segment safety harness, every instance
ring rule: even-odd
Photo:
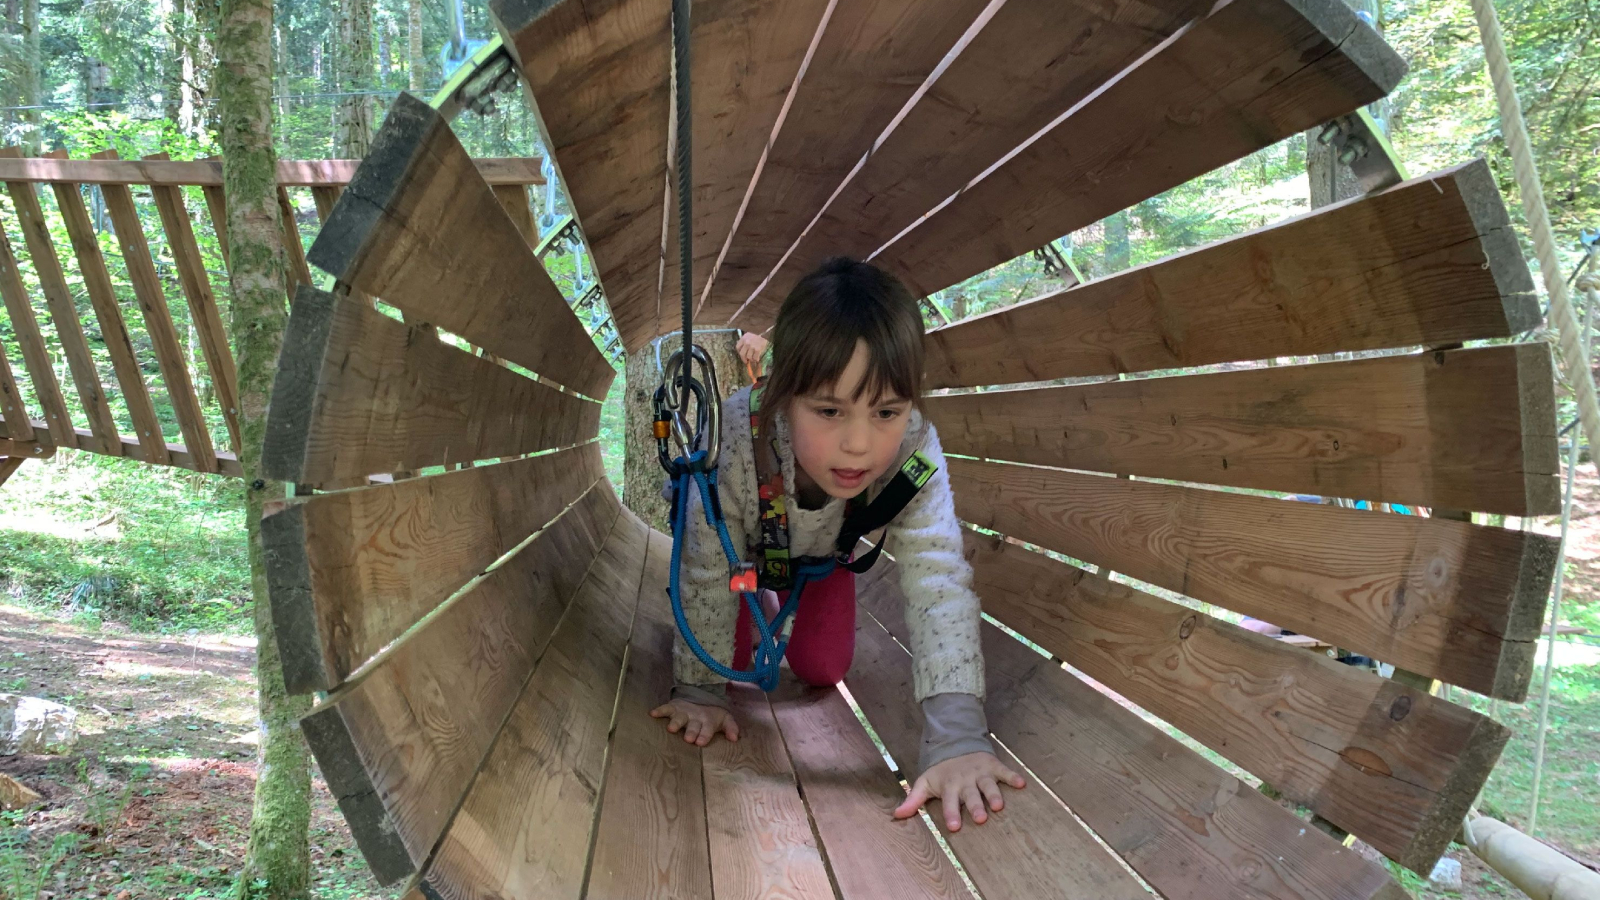
[[[792,631],[794,617],[807,583],[828,577],[839,564],[858,574],[869,570],[881,553],[882,540],[858,560],[852,557],[860,538],[889,524],[912,500],[937,469],[921,451],[913,451],[886,486],[869,502],[851,497],[832,555],[820,557],[791,557],[787,503],[776,435],[762,436],[759,421],[760,383],[750,393],[750,425],[758,488],[759,524],[750,541],[748,561],[735,552],[718,496],[716,467],[704,470],[705,449],[669,462],[666,442],[672,423],[667,411],[665,383],[657,392],[655,432],[660,458],[673,478],[672,503],[673,547],[669,587],[674,618],[687,646],[719,678],[756,684],[769,691],[777,685],[780,664]],[[699,643],[683,612],[680,584],[682,545],[686,528],[691,484],[698,488],[708,525],[717,532],[729,565],[729,589],[742,597],[758,630],[750,671],[735,670],[714,659]],[[789,591],[789,597],[770,620],[758,601],[761,590]]]

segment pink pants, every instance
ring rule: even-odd
[[[824,579],[806,583],[794,619],[794,626],[785,657],[796,676],[808,684],[819,686],[833,686],[843,679],[852,662],[854,650],[854,627],[856,608],[855,573],[841,566]],[[733,668],[747,671],[751,664],[751,651],[756,631],[748,606],[740,598]],[[789,591],[778,592],[780,604],[788,599]]]

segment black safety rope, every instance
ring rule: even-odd
[[[684,385],[690,381],[693,373],[692,306],[693,275],[692,264],[692,181],[690,81],[690,0],[673,0],[673,34],[676,119],[675,128],[680,259],[680,283],[682,310],[682,340]],[[680,406],[687,401],[687,394],[680,394]]]

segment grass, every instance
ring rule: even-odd
[[[243,524],[242,485],[236,480],[147,466],[137,461],[64,451],[54,459],[25,465],[0,490],[0,589],[11,603],[62,613],[90,626],[106,618],[146,631],[245,631],[250,628],[248,568]]]

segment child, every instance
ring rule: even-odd
[[[758,432],[763,443],[775,439],[782,475],[791,558],[832,555],[849,497],[874,498],[916,449],[939,469],[886,528],[887,547],[898,563],[913,657],[914,689],[926,719],[917,781],[895,817],[910,817],[930,799],[941,799],[948,829],[959,830],[963,803],[978,825],[1003,806],[999,782],[1021,789],[1024,780],[994,757],[982,705],[984,671],[979,638],[980,617],[937,434],[917,409],[923,368],[923,328],[916,301],[897,279],[868,264],[837,257],[802,279],[784,301],[773,332],[772,368],[758,404]],[[753,625],[746,604],[730,591],[727,559],[716,534],[707,526],[698,492],[691,491],[682,578],[682,601],[688,622],[707,653],[739,670],[749,669]],[[804,586],[785,657],[796,676],[812,685],[832,685],[842,680],[854,654],[855,575],[840,565],[827,577]],[[721,419],[720,500],[734,547],[750,556],[750,535],[759,544],[757,484],[750,417],[749,387],[725,399]],[[676,641],[672,698],[650,714],[701,747],[719,733],[737,741],[739,728],[728,707],[723,683],[680,640]]]

